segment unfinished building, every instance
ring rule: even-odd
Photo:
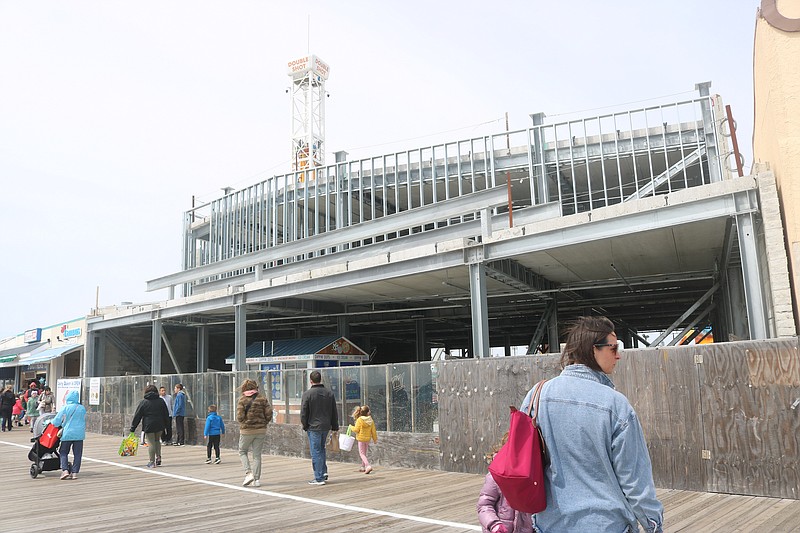
[[[796,335],[776,187],[772,174],[738,175],[732,150],[731,130],[721,98],[709,92],[710,83],[701,83],[695,98],[549,124],[544,113],[534,114],[529,128],[350,160],[339,152],[333,164],[303,166],[226,195],[184,213],[182,270],[147,282],[148,290],[167,290],[169,298],[158,303],[102,310],[87,319],[87,375],[226,370],[225,358],[234,353],[233,370],[245,370],[245,347],[252,342],[334,335],[347,337],[370,354],[373,362],[420,361],[455,351],[475,357],[489,357],[492,348],[527,347],[527,353],[558,352],[559,337],[568,319],[591,312],[609,316],[628,347],[697,342],[711,334],[716,342]]]

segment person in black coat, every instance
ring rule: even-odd
[[[153,385],[148,385],[144,392],[144,398],[137,407],[131,427],[130,432],[135,433],[137,427],[141,421],[148,448],[149,461],[146,467],[153,468],[161,465],[161,435],[169,420],[169,413],[166,405],[159,395],[157,388]]]
[[[0,424],[2,427],[2,431],[11,431],[12,427],[12,413],[14,405],[16,401],[16,397],[14,394],[12,385],[8,385],[4,391],[0,395]]]

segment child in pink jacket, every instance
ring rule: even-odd
[[[483,533],[533,533],[533,528],[531,514],[517,511],[510,507],[490,473],[487,475],[477,503],[478,518],[483,528]]]

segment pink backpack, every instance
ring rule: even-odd
[[[508,440],[497,453],[489,467],[490,473],[510,506],[517,511],[535,513],[543,511],[546,507],[546,495],[544,483],[544,470],[549,463],[546,446],[536,421],[539,399],[542,387],[546,380],[542,380],[537,384],[531,397],[528,413],[521,412],[512,406]],[[535,404],[535,409],[531,416],[531,411]]]

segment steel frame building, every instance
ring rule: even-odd
[[[236,369],[244,369],[245,346],[253,341],[331,334],[346,335],[384,362],[429,359],[432,347],[445,352],[457,348],[477,357],[489,356],[491,347],[528,346],[528,353],[558,351],[558,334],[569,319],[589,312],[609,315],[626,344],[644,346],[698,340],[712,330],[715,340],[758,339],[795,334],[791,308],[780,214],[771,174],[736,176],[730,169],[729,129],[720,97],[709,93],[710,83],[702,83],[695,98],[545,125],[545,114],[535,114],[530,128],[345,161],[314,168],[315,180],[306,179],[300,170],[267,179],[184,213],[182,270],[147,282],[148,290],[168,289],[167,301],[99,311],[88,319],[87,375],[105,375],[108,341],[127,329],[146,330],[151,340],[149,354],[127,347],[157,374],[162,368],[162,346],[168,350],[175,370],[188,365],[202,372],[232,352]],[[182,355],[171,349],[167,331],[190,333]],[[643,333],[663,331],[654,341]]]

